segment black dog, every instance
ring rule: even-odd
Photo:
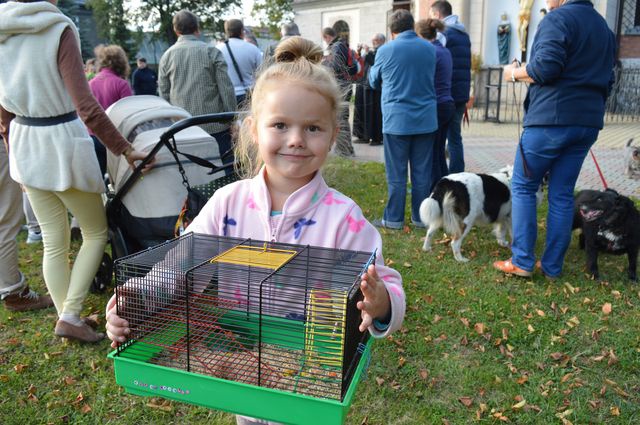
[[[597,262],[598,252],[604,252],[616,255],[628,254],[628,275],[632,282],[637,282],[637,260],[640,243],[640,214],[631,200],[611,189],[603,191],[585,190],[579,192],[575,199],[575,209],[573,225],[573,229],[581,228],[580,247],[585,249],[587,258],[587,268],[595,280],[599,278],[598,266]]]

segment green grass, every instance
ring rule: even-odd
[[[584,273],[584,255],[574,238],[569,250],[562,279],[551,284],[538,275],[531,279],[505,277],[492,269],[491,262],[509,257],[509,250],[498,246],[487,227],[474,228],[462,247],[471,262],[459,265],[453,258],[449,244],[439,242],[431,253],[421,252],[423,231],[411,227],[399,232],[382,230],[385,259],[402,274],[407,295],[407,315],[402,330],[385,340],[376,342],[367,378],[360,385],[348,419],[348,424],[422,424],[509,423],[526,424],[599,423],[623,424],[640,423],[640,288],[626,282],[626,257],[600,256],[601,282],[589,280]],[[3,423],[200,423],[233,424],[233,415],[173,402],[130,396],[115,384],[112,364],[106,358],[108,342],[92,345],[65,343],[53,336],[54,311],[12,314],[0,308],[0,417]],[[324,172],[330,184],[355,199],[370,220],[381,216],[387,192],[382,164],[334,160]],[[20,264],[34,289],[44,291],[41,275],[41,246],[25,245],[23,233],[20,237]],[[102,320],[108,295],[89,295],[85,313],[98,312]],[[544,240],[544,204],[540,217],[539,240]],[[611,313],[602,312],[604,303],[611,303]]]

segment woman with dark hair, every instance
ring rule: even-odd
[[[133,92],[127,80],[130,72],[130,68],[127,56],[124,50],[118,45],[100,45],[95,48],[94,52],[97,60],[97,73],[95,77],[89,81],[89,86],[94,96],[103,109],[105,110],[117,101],[125,97],[132,96]],[[94,142],[94,146],[102,175],[106,172],[106,149],[90,129],[90,134]]]
[[[146,156],[142,153],[135,151],[116,129],[91,94],[84,72],[78,33],[75,24],[56,7],[57,0],[32,2],[16,1],[0,4],[0,86],[0,132],[8,145],[11,177],[24,187],[41,227],[44,248],[43,259],[43,276],[58,313],[55,335],[84,342],[98,342],[105,334],[94,331],[95,322],[81,318],[84,302],[103,255],[107,236],[107,221],[101,195],[105,191],[92,141],[84,124],[92,129],[115,155],[124,155],[130,165]],[[69,264],[70,236],[68,210],[77,218],[82,232],[83,241],[71,270]]]
[[[451,93],[452,75],[452,56],[449,50],[444,47],[437,39],[437,34],[445,29],[444,24],[439,19],[427,19],[416,22],[416,31],[419,36],[425,39],[433,44],[436,50],[435,88],[437,99],[437,106],[438,128],[436,134],[433,153],[432,182],[430,190],[433,190],[434,187],[441,178],[449,174],[448,167],[446,161],[446,142],[449,125],[455,112],[455,104]]]

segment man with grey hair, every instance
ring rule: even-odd
[[[437,126],[437,108],[434,81],[436,58],[435,48],[428,42],[418,37],[414,29],[414,18],[408,10],[397,10],[390,17],[390,29],[392,40],[377,49],[375,63],[369,73],[369,82],[373,88],[381,88],[385,167],[388,187],[388,199],[382,219],[374,220],[373,224],[381,227],[402,230],[404,223],[407,184],[408,164],[410,164],[411,184],[411,219],[416,227],[425,227],[420,219],[419,208],[421,203],[429,194],[431,183],[433,148]]]
[[[290,37],[295,36],[299,36],[301,35],[298,27],[296,23],[292,22],[288,22],[281,26],[281,38],[280,42]],[[275,49],[279,43],[271,44],[265,49],[264,54],[264,59],[267,60],[271,59],[275,53]]]
[[[161,58],[159,66],[159,95],[172,104],[183,108],[193,115],[198,115],[231,111],[235,111],[237,106],[233,85],[228,75],[226,62],[221,52],[212,45],[199,40],[199,30],[198,17],[188,10],[181,10],[173,17],[173,28],[178,38],[177,42],[166,51]],[[217,140],[221,156],[232,149],[230,123],[216,123],[200,126],[211,135]],[[226,156],[225,162],[233,161],[232,156]]]

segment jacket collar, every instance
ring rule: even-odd
[[[289,217],[295,217],[300,216],[324,199],[329,189],[320,171],[318,171],[312,180],[307,184],[290,195],[284,205],[282,213]],[[271,201],[265,179],[265,167],[263,166],[258,174],[252,181],[252,188],[253,200],[260,210],[269,214],[271,213]]]
[[[190,35],[180,35],[177,40],[176,43],[184,42],[189,41],[201,41],[198,37],[192,34],[188,34]]]
[[[413,30],[406,30],[397,35],[396,35],[395,39],[401,39],[408,38],[417,37],[417,33]]]

